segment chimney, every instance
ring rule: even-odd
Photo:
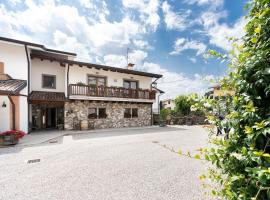
[[[131,63],[128,63],[127,68],[129,70],[133,70],[133,68],[135,64]]]

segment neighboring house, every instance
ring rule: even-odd
[[[75,61],[76,54],[47,48],[42,45],[0,37],[0,131],[12,129],[19,129],[27,132],[34,130],[53,128],[77,129],[81,128],[102,128],[144,126],[152,125],[152,104],[156,102],[156,97],[157,89],[152,87],[152,84],[163,75],[132,70],[133,65],[131,63],[126,69]]]
[[[217,84],[209,88],[210,90],[211,91],[206,92],[205,96],[207,96],[211,98],[215,98],[213,99],[223,97],[230,95],[228,96],[232,96],[236,93],[232,90],[222,90],[220,84]]]
[[[160,96],[165,93],[165,92],[161,90],[156,87],[153,86],[153,88],[152,86],[153,90],[156,90],[155,101],[153,104],[153,114],[160,114],[160,106],[161,108],[160,103]]]
[[[163,100],[161,101],[162,107],[162,108],[172,110],[176,109],[175,108],[175,100],[171,99],[165,99],[167,100]]]

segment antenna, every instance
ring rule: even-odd
[[[129,50],[130,50],[127,46],[127,54],[126,55],[127,65],[128,67],[129,59]]]

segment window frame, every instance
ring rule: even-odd
[[[87,117],[89,120],[94,119],[106,119],[107,117],[107,109],[104,107],[89,107],[88,109],[88,113]],[[91,109],[95,109],[95,118],[89,118],[89,110]],[[101,118],[99,113],[101,112],[99,110],[101,109],[105,109],[105,117],[103,117]]]
[[[86,81],[88,85],[90,85],[89,81],[89,77],[92,77],[96,79],[95,83],[96,81],[95,85],[97,86],[101,86],[102,85],[98,85],[98,80],[99,78],[103,78],[104,80],[104,87],[108,86],[107,85],[107,77],[106,76],[102,76],[90,74],[87,74],[87,81]]]
[[[107,114],[106,110],[107,112],[106,108],[102,107],[100,107],[99,109],[98,107],[97,119],[102,119],[106,119],[107,118]],[[103,117],[101,118],[100,115],[100,109],[105,109],[105,117]]]
[[[125,119],[129,119],[138,118],[139,116],[138,112],[139,114],[139,109],[137,108],[124,108],[124,117]],[[126,111],[125,113],[126,109],[129,109],[130,111],[130,117],[126,117],[125,115]],[[133,110],[136,109],[137,111],[137,115],[135,116],[133,116]]]
[[[138,108],[132,108],[131,111],[131,117],[134,118],[138,118],[138,114],[139,116],[138,112]],[[133,111],[133,110],[137,110],[137,112],[136,116],[134,116]]]
[[[130,87],[129,88],[125,88],[125,82],[129,82],[129,86],[131,86],[131,82],[135,82],[136,84],[136,90],[139,89],[139,81],[138,80],[130,79],[123,79],[123,87],[126,89],[135,89]]]
[[[56,75],[48,74],[42,74],[42,81],[41,79],[42,83],[42,88],[47,89],[56,89]],[[48,87],[44,85],[44,78],[47,77],[53,77],[54,79],[54,87]]]

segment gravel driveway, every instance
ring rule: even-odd
[[[33,199],[44,200],[93,200],[149,200],[204,200],[209,198],[203,195],[203,191],[198,176],[205,170],[205,166],[201,161],[179,156],[162,147],[160,144],[172,147],[176,150],[190,151],[194,152],[197,149],[206,145],[207,134],[204,129],[195,126],[191,127],[168,127],[162,128],[158,127],[129,129],[118,129],[79,134],[61,137],[49,143],[27,147],[0,148],[0,200],[29,200]],[[40,159],[40,162],[34,163],[26,163],[31,159]]]

